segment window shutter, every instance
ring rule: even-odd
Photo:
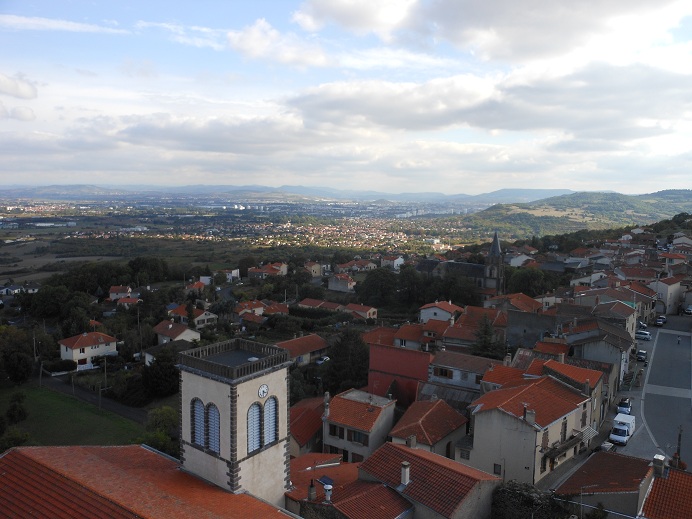
[[[264,432],[265,444],[269,444],[275,442],[277,439],[277,401],[275,397],[271,397],[265,402],[264,415]]]
[[[203,446],[205,442],[204,411],[204,404],[198,399],[193,400],[192,419],[192,443]]]
[[[248,454],[261,448],[261,417],[259,404],[255,403],[248,409],[248,421],[247,425],[248,431]]]
[[[214,404],[210,404],[208,408],[208,448],[215,453],[220,453],[220,414],[218,409]]]

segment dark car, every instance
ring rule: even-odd
[[[659,327],[663,326],[666,322],[666,321],[664,318],[660,317],[658,317],[655,321],[654,325]]]

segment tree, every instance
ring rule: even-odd
[[[495,488],[492,495],[491,514],[492,519],[560,519],[567,518],[570,514],[556,500],[552,499],[551,495],[540,491],[531,485],[511,480]]]
[[[324,388],[335,394],[351,388],[359,388],[365,386],[368,380],[369,358],[368,348],[358,331],[352,328],[347,328],[339,337],[335,343],[330,349],[330,361],[325,363],[326,369],[323,378]]]
[[[479,328],[476,333],[476,341],[471,347],[471,351],[473,355],[498,359],[503,359],[505,354],[505,346],[495,338],[494,330],[490,319],[484,315],[480,321]]]
[[[513,272],[507,283],[509,293],[522,293],[530,297],[534,297],[538,295],[543,294],[550,288],[543,271],[536,268],[521,268]]]
[[[28,353],[14,349],[13,349],[3,351],[3,362],[5,370],[10,380],[16,385],[20,385],[27,381],[31,375],[33,366],[33,361],[31,357]]]
[[[169,348],[163,348],[157,355],[154,361],[148,366],[144,366],[143,377],[143,384],[149,394],[155,397],[165,397],[176,393],[179,389],[179,371],[176,365],[177,358],[175,353]]]
[[[405,266],[400,269],[398,277],[398,291],[399,301],[406,306],[419,306],[424,302],[420,299],[424,291],[424,281],[422,276],[413,266]]]
[[[379,268],[369,272],[363,282],[355,287],[359,297],[363,304],[378,307],[384,307],[389,306],[394,302],[397,288],[397,275],[388,269]]]

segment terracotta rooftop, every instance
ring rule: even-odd
[[[576,382],[583,384],[588,381],[591,389],[594,389],[603,376],[602,372],[597,370],[589,369],[555,361],[556,360],[548,360],[544,365],[545,372],[548,373],[551,371],[561,374]]]
[[[464,308],[451,303],[446,301],[435,301],[437,302],[427,304],[420,307],[419,311],[420,310],[431,308],[438,308],[447,312],[451,314],[458,312],[464,312]]]
[[[100,332],[85,332],[85,333],[74,336],[58,341],[60,345],[65,346],[71,349],[85,348],[88,347],[115,342],[116,338]]]
[[[379,327],[362,334],[363,341],[369,344],[377,344],[389,346],[393,346],[395,336],[398,330],[397,328],[383,327]]]
[[[523,380],[524,370],[509,366],[506,366],[499,364],[490,369],[486,370],[482,379],[485,382],[502,385],[512,380]]]
[[[318,335],[314,334],[312,334],[276,343],[276,346],[286,349],[289,353],[292,359],[294,359],[300,356],[325,349],[328,345],[325,339]]]
[[[326,477],[332,481],[334,496],[338,495],[343,488],[357,480],[359,464],[343,462],[341,455],[324,453],[309,453],[290,460],[290,474],[292,489],[285,493],[287,497],[296,501],[307,499],[310,482],[313,480],[316,492],[316,501],[320,502],[325,499],[324,484],[317,480],[327,481]]]
[[[297,443],[302,447],[322,428],[322,415],[324,411],[324,397],[315,397],[302,400],[290,407],[290,430],[291,434]]]
[[[451,433],[463,426],[469,420],[442,400],[433,401],[417,401],[412,403],[398,422],[390,432],[390,436],[405,439],[412,435],[415,435],[417,443],[432,446]]]
[[[566,356],[569,352],[569,345],[564,343],[552,342],[538,341],[533,349],[535,352],[553,355],[565,354]]]
[[[381,483],[369,482],[358,480],[349,485],[340,492],[333,493],[332,500],[334,507],[349,519],[395,519],[406,517],[405,513],[414,508],[412,504],[394,490]]]
[[[556,489],[556,495],[578,495],[585,485],[589,486],[588,493],[638,492],[643,481],[652,469],[648,460],[611,452],[601,451],[595,452]]]
[[[692,475],[688,472],[669,468],[664,476],[656,477],[650,490],[643,507],[641,519],[689,519],[692,515]]]
[[[492,366],[497,366],[502,365],[502,361],[468,354],[444,350],[436,353],[432,362],[433,365],[455,368],[466,371],[476,373],[484,373]]]
[[[367,393],[359,390],[352,389],[334,396],[330,403],[328,421],[353,428],[362,431],[371,431],[382,412],[385,407],[395,404],[395,401]]]
[[[580,408],[586,398],[575,390],[549,377],[522,381],[509,382],[501,388],[488,392],[473,402],[474,414],[494,410],[498,410],[518,418],[523,416],[525,406],[535,411],[536,424],[540,427],[545,427],[562,417]]]
[[[49,517],[53,519],[96,518],[121,518],[174,519],[183,518],[206,519],[222,518],[233,519],[285,519],[286,515],[275,507],[246,494],[233,494],[182,471],[176,461],[138,445],[123,446],[20,447],[11,449],[0,455],[0,471],[3,475],[0,490],[2,513],[10,517]]]
[[[466,498],[471,496],[478,485],[482,482],[501,482],[498,477],[464,465],[439,455],[419,449],[413,449],[387,442],[378,449],[361,464],[361,471],[366,473],[392,488],[398,488],[401,482],[401,463],[405,461],[410,462],[410,482],[399,492],[408,499],[423,505],[444,517],[452,517],[463,505]]]

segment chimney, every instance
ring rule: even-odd
[[[586,395],[590,395],[590,380],[587,378],[584,383],[584,394]]]
[[[411,448],[416,448],[417,444],[417,440],[415,434],[414,435],[410,435],[406,440],[406,445]]]
[[[505,356],[503,364],[505,366],[510,366],[512,361],[512,358],[511,353],[507,353]]]
[[[653,461],[654,474],[657,478],[664,475],[665,461],[665,456],[661,455],[662,454],[658,454],[654,456]]]
[[[313,479],[311,479],[310,484],[308,491],[308,501],[315,501],[316,499],[316,490]]]
[[[410,481],[410,463],[404,460],[401,464],[401,485],[405,487],[406,486],[407,486]]]
[[[325,503],[331,503],[332,485],[326,484],[325,486],[324,484],[325,498]]]
[[[559,353],[558,356],[558,362],[562,364],[566,363],[565,362],[565,354],[563,353]]]
[[[529,410],[529,409],[525,407],[525,410],[524,419],[527,423],[532,425],[535,424],[535,410]]]

